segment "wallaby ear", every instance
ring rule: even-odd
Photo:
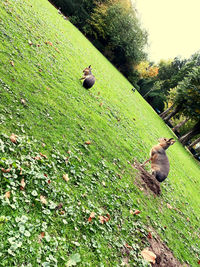
[[[170,140],[169,138],[167,142],[171,145],[173,145],[176,141],[172,138],[170,138]]]
[[[91,68],[91,66],[90,64],[88,68]]]

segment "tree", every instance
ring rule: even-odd
[[[127,76],[127,72],[131,70],[133,71],[133,66],[137,64],[141,60],[145,59],[146,55],[143,50],[147,42],[147,35],[146,31],[142,30],[138,19],[132,9],[126,9],[119,3],[115,1],[109,1],[102,4],[98,4],[91,16],[90,23],[94,30],[94,38],[100,37],[105,46],[105,49],[107,49],[107,54],[109,59]],[[109,58],[109,53],[112,56]]]
[[[197,135],[200,134],[200,120],[199,120],[190,131],[185,134],[181,137],[180,136],[179,140],[183,145],[186,145],[188,142],[190,140]]]

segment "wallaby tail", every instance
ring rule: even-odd
[[[160,182],[162,182],[167,178],[166,175],[165,175],[160,171],[156,170],[158,171],[154,171],[153,170],[152,175],[154,175],[156,179]]]

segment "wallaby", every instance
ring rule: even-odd
[[[82,78],[80,78],[80,80],[84,79],[83,86],[87,89],[91,88],[94,84],[95,82],[95,78],[91,71],[92,70],[91,65],[90,66],[84,69],[83,72],[84,74]]]
[[[142,164],[143,165],[144,165],[150,161],[151,161],[151,167],[152,173],[159,182],[163,182],[167,177],[169,172],[169,161],[165,151],[169,146],[173,145],[176,141],[172,138],[169,139],[165,138],[160,138],[159,140],[159,144],[153,146],[150,152],[150,159],[149,159]]]

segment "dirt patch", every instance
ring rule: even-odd
[[[155,194],[156,195],[160,195],[161,193],[160,184],[153,175],[152,175],[145,170],[141,165],[141,164],[136,161],[135,161],[132,167],[138,170],[139,172],[139,177],[136,177],[136,185],[137,183],[137,186],[139,181],[139,185],[142,186],[142,187],[145,192],[149,192],[149,190]]]
[[[186,267],[190,265],[184,264],[182,265],[174,256],[171,250],[162,242],[158,236],[157,236],[149,239],[148,240],[150,244],[149,250],[156,254],[156,261],[154,265],[152,262],[152,266],[155,267]]]

